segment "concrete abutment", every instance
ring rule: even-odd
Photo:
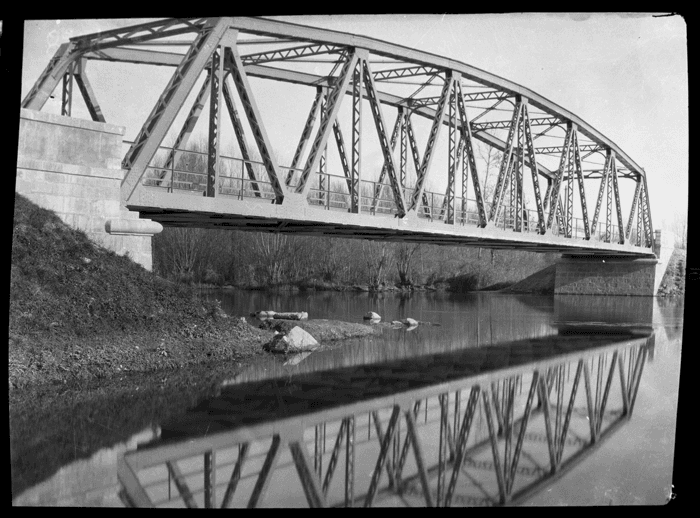
[[[85,232],[91,240],[121,255],[125,254],[148,270],[152,270],[152,236],[162,231],[162,226],[154,221],[139,219],[138,213],[126,210],[121,203],[120,185],[124,175],[121,164],[124,127],[78,119],[21,108],[16,182],[15,191],[43,208],[52,210],[69,226]]]

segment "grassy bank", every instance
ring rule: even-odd
[[[163,280],[130,260],[94,244],[86,235],[67,226],[52,212],[38,207],[20,195],[15,197],[9,316],[9,389],[43,383],[57,383],[104,378],[126,372],[148,372],[222,361],[242,361],[263,354],[260,345],[269,339],[271,332],[255,329],[240,319],[228,317],[217,304],[200,300],[193,289]]]

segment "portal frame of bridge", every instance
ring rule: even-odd
[[[21,105],[39,111],[60,82],[63,86],[61,114],[72,115],[74,80],[94,121],[105,120],[85,71],[90,59],[175,67],[174,74],[123,160],[122,198],[128,208],[169,226],[224,227],[275,231],[296,230],[384,239],[423,240],[432,233],[442,243],[641,257],[653,257],[653,231],[645,171],[617,145],[579,117],[527,88],[464,63],[366,37],[259,18],[218,18],[171,19],[77,37],[62,45]],[[273,160],[274,152],[248,78],[262,78],[309,86],[318,90],[290,167],[282,167]],[[191,152],[184,148],[208,96],[210,105],[208,155],[202,199],[175,192],[178,159]],[[362,99],[368,103],[384,159],[378,182],[367,181],[361,171]],[[220,148],[221,98],[225,101],[242,157],[239,162],[247,177],[226,177]],[[502,157],[493,200],[485,200],[474,156],[474,139],[500,150]],[[201,75],[207,78],[163,167],[153,163],[164,138]],[[426,191],[426,179],[437,174],[431,166],[443,126],[448,126],[447,189],[443,195]],[[331,132],[335,136],[348,192],[330,192],[331,176],[325,170],[325,154]],[[352,97],[350,153],[346,153],[338,115],[343,98]],[[432,126],[421,158],[410,125],[412,117],[428,118]],[[623,226],[618,179],[632,179],[636,185],[627,222]],[[593,222],[589,222],[584,181],[601,178]],[[364,219],[362,187],[371,182],[374,194],[366,202],[376,216],[378,203],[391,218]],[[297,66],[305,60],[322,58],[333,67],[327,75],[308,74]],[[565,133],[565,146],[534,146],[535,140],[558,128]],[[524,167],[531,171],[535,210],[524,210]],[[251,198],[269,203],[253,210],[249,200],[233,200],[222,193],[225,182],[238,185],[239,198]],[[389,92],[396,80],[417,79],[417,87],[408,96]],[[475,122],[489,116],[503,103],[513,105],[512,119]],[[414,158],[416,181],[412,187],[405,184],[408,142]],[[236,92],[253,135],[244,136],[232,92]],[[343,217],[331,216],[330,203],[339,196],[349,200]],[[384,114],[387,106],[397,108],[399,116],[390,137]],[[603,168],[584,168],[583,159],[597,153],[606,157]],[[550,169],[541,164],[540,157],[561,155],[559,167]],[[185,54],[148,50],[156,45],[188,48]],[[248,140],[251,136],[262,159],[258,164],[250,159]],[[418,97],[420,92],[442,84],[440,96]],[[401,134],[401,159],[396,164],[392,153]],[[445,228],[423,228],[426,220],[446,223]],[[465,107],[482,110],[469,121]],[[262,52],[243,53],[247,45],[262,47]],[[467,198],[468,178],[472,178],[473,199]],[[317,111],[321,115],[318,130],[313,131]],[[528,108],[539,110],[542,116],[530,116]],[[546,193],[542,199],[540,181],[546,181]],[[607,210],[600,212],[606,189]],[[533,136],[534,125],[547,127]],[[615,198],[617,221],[610,208]],[[465,93],[465,87],[487,89]],[[304,160],[305,149],[310,141],[312,147]],[[171,40],[186,35],[193,40]],[[499,137],[499,131],[507,131],[507,138]],[[318,174],[318,189],[312,182]],[[227,82],[232,77],[235,90]]]

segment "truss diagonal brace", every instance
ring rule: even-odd
[[[565,169],[567,168],[568,162],[568,158],[572,140],[572,136],[575,130],[572,124],[568,124],[563,151],[561,156],[560,165],[552,186],[550,199],[552,200],[547,223],[547,229],[551,229],[555,215],[561,208],[560,191]]]
[[[418,202],[422,195],[425,181],[429,170],[435,146],[443,121],[446,105],[450,97],[453,82],[451,72],[448,71],[438,105],[431,129],[420,169],[417,172],[417,180],[415,189],[411,197],[407,210],[409,212],[417,208]]]
[[[522,102],[517,102],[513,112],[512,122],[507,140],[506,147],[503,154],[492,205],[489,217],[489,221],[495,221],[498,214],[505,190],[505,184],[507,180],[507,174],[513,156],[514,148],[513,144],[519,127],[522,110]]]
[[[317,170],[321,155],[320,151],[325,147],[331,131],[334,122],[340,109],[341,99],[340,94],[346,91],[354,70],[355,65],[358,59],[356,51],[346,58],[346,60],[341,70],[339,78],[335,84],[328,98],[328,102],[326,106],[326,116],[322,118],[321,124],[315,138],[295,192],[306,197],[310,185],[308,179],[312,172]]]
[[[60,46],[39,78],[23,101],[21,107],[27,109],[40,111],[58,84],[62,79],[64,74],[75,58],[75,44],[71,42]]]
[[[385,161],[390,182],[394,195],[397,208],[397,214],[400,219],[406,215],[406,208],[402,188],[399,181],[392,154],[392,150],[389,142],[387,138],[386,128],[373,78],[367,60],[362,59],[362,64],[365,86],[368,96],[370,105]]]
[[[305,149],[316,118],[318,114],[319,109],[323,95],[323,88],[317,86],[317,91],[300,139],[295,152],[285,184],[290,185],[294,172],[294,170],[297,166]]]
[[[275,194],[275,202],[280,205],[284,198],[283,184],[277,163],[273,159],[272,147],[262,122],[262,118],[253,97],[251,88],[237,49],[232,47],[226,53],[227,58],[226,62],[230,71],[249,122],[260,154]]]
[[[157,150],[185,100],[228,27],[230,20],[221,18],[217,20],[203,29],[193,43],[185,57],[177,68],[174,74],[123,161],[122,167],[129,170],[121,183],[122,199],[127,203],[132,197],[144,174],[149,163]]]
[[[102,122],[106,122],[96,97],[90,83],[87,78],[85,69],[87,61],[86,59],[81,59],[79,68],[77,66],[74,77],[93,121]]]

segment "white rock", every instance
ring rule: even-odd
[[[270,343],[269,348],[272,352],[293,353],[308,351],[312,351],[318,348],[319,344],[312,335],[297,326],[293,328],[285,335],[276,335]]]
[[[366,320],[381,320],[381,316],[378,314],[371,311],[364,315],[363,319]]]
[[[409,326],[417,326],[418,324],[419,323],[415,320],[411,318],[406,318],[402,320],[402,322],[403,324]]]

